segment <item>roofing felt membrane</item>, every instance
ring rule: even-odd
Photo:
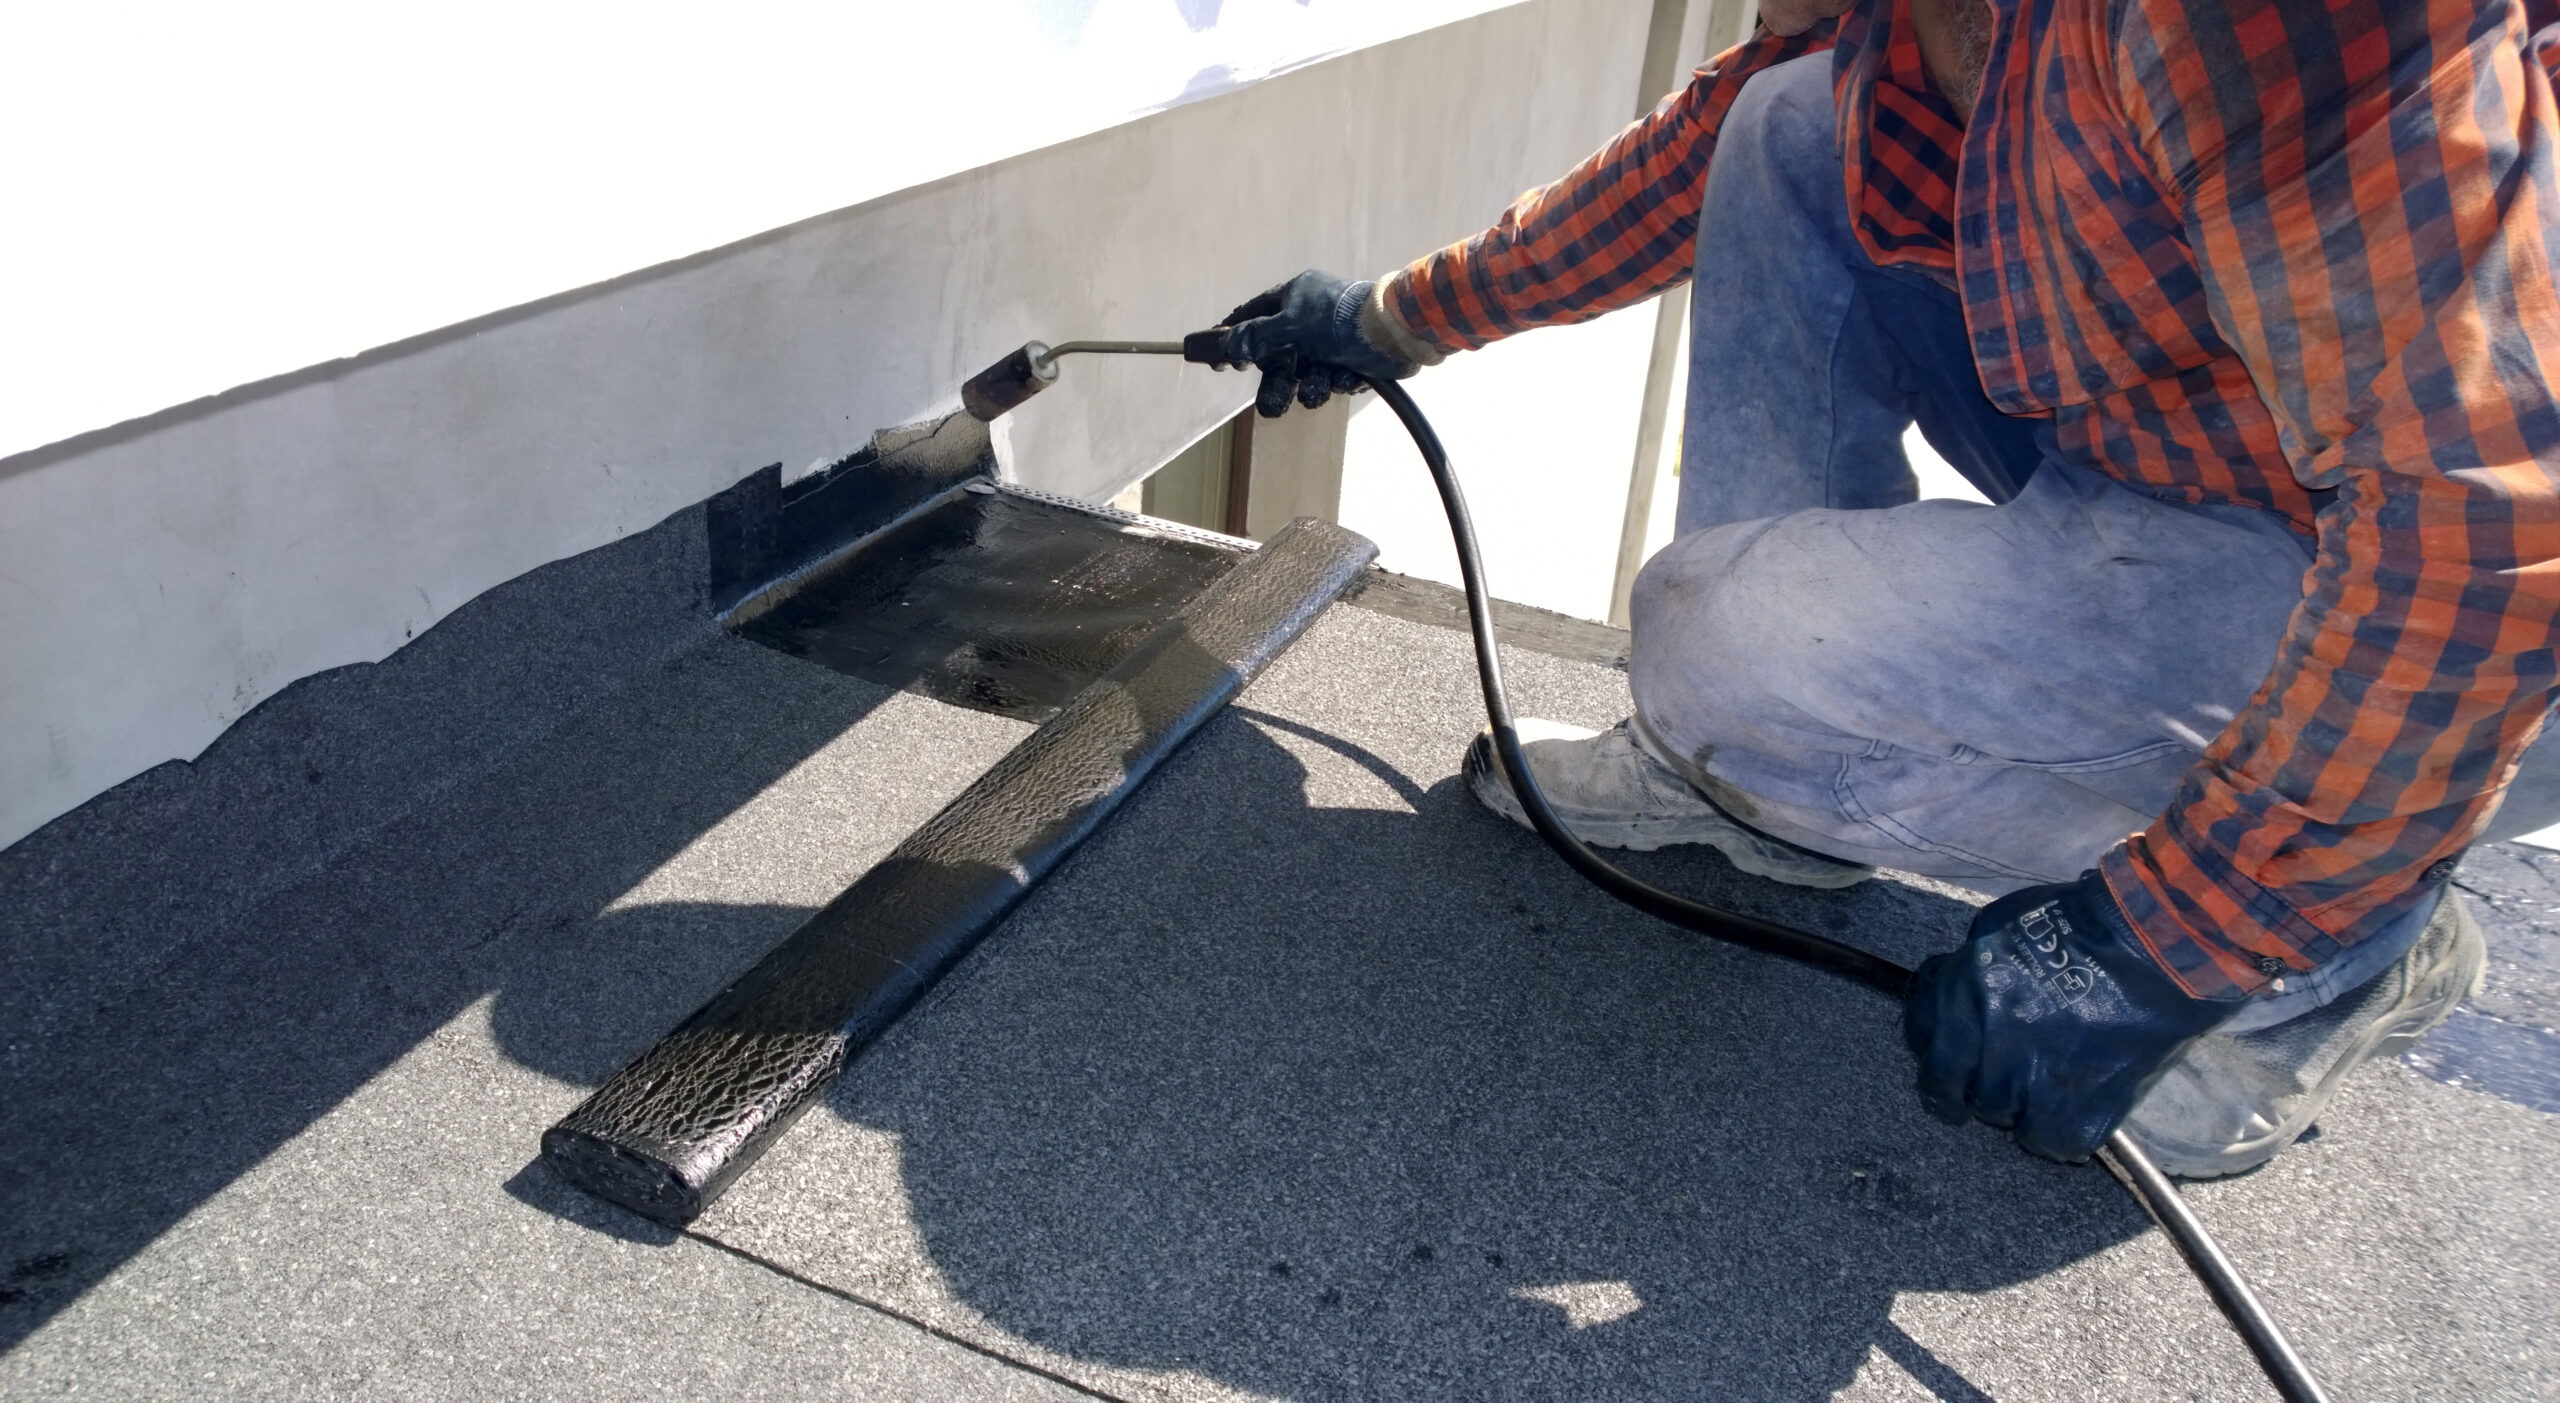
[[[1029,732],[1029,724],[846,675],[724,633],[708,621],[703,512],[495,590],[384,663],[311,678],[258,710],[198,761],[141,776],[0,855],[0,1393],[109,1395],[987,1397],[2257,1398],[2264,1386],[2168,1246],[2101,1172],[2047,1165],[1918,1111],[1889,1006],[1817,975],[1696,941],[1609,903],[1463,794],[1456,762],[1480,719],[1462,634],[1339,605],[1127,803],[709,1213],[680,1235],[575,1193],[535,1162],[540,1131],[834,896]],[[2338,1396],[2541,1398],[2560,1390],[2555,1120],[2479,1078],[2457,1086],[2390,1064],[2356,1074],[2313,1138],[2259,1173],[2190,1195]],[[1701,852],[1630,859],[1656,881],[1908,958],[1954,942],[1971,898],[1915,878],[1817,894],[1757,884]],[[2495,847],[2465,864],[2496,966],[2481,1016],[2558,1022],[2546,855]],[[1517,651],[1510,660],[1521,712],[1598,726],[1624,712],[1623,676],[1605,665]]]

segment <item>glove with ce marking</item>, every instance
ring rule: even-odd
[[[1389,348],[1406,339],[1372,304],[1375,282],[1347,280],[1310,269],[1238,306],[1216,327],[1185,337],[1185,359],[1222,368],[1253,366],[1263,371],[1255,406],[1263,417],[1278,417],[1293,399],[1307,408],[1319,407],[1334,393],[1355,393],[1366,387],[1362,376],[1397,380],[1415,373],[1420,358]]]
[[[2195,1041],[2238,1011],[2239,1004],[2190,998],[2147,954],[2097,872],[2089,870],[2076,882],[2025,889],[1990,903],[1977,914],[1965,945],[1925,961],[1915,974],[1905,1013],[1905,1038],[1917,1057],[1920,1098],[1932,1113],[1954,1125],[1972,1117],[2011,1133],[2019,1147],[2054,1160],[2079,1163],[2095,1151],[2165,1069]]]

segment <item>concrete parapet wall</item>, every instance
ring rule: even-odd
[[[1477,16],[662,266],[0,460],[0,845],[150,766],[195,755],[230,723],[297,677],[387,655],[462,603],[517,574],[639,531],[769,462],[792,474],[860,447],[872,430],[953,407],[959,380],[1028,338],[1173,335],[1212,319],[1245,292],[1310,264],[1371,274],[1482,226],[1520,189],[1556,175],[1625,120],[1645,49],[1649,7],[1626,0],[1538,0]],[[1157,362],[1086,361],[1011,420],[1010,463],[1027,484],[1093,498],[1116,492],[1240,406],[1247,381]]]

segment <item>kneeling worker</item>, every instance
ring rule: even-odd
[[[1693,339],[1676,540],[1645,567],[1632,599],[1634,716],[1606,734],[1528,727],[1528,761],[1570,826],[1599,845],[1712,844],[1751,873],[1837,887],[1887,865],[1995,892],[1963,947],[1924,965],[1905,1017],[1926,1104],[1947,1119],[1981,1118],[2047,1157],[2083,1159],[2120,1123],[2171,1172],[2197,1178],[2252,1169],[2302,1133],[2352,1067],[2415,1042],[2477,984],[2483,938],[2447,883],[2467,846],[2560,821],[2560,745],[2536,741],[2560,680],[2560,397],[2560,172],[2552,77],[2560,2],[2510,0],[1762,0],[1762,28],[1557,183],[1523,197],[1493,228],[1370,284],[1307,273],[1239,308],[1226,325],[1231,359],[1260,366],[1262,413],[1420,367],[1522,330],[1594,317],[1691,280]],[[1912,423],[1997,506],[1920,500],[1900,439]],[[1486,805],[1524,819],[1481,738],[1466,773]]]

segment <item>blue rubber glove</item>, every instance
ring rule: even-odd
[[[2190,1044],[2238,1011],[2239,1004],[2192,999],[2149,957],[2098,874],[2090,870],[2076,882],[2025,889],[1982,907],[1963,946],[1921,964],[1906,1004],[1905,1038],[1919,1060],[1919,1094],[1930,1112],[1955,1125],[1971,1117],[2010,1132],[2021,1149],[2074,1164],[2091,1156],[2161,1074]]]
[[[1185,337],[1185,359],[1226,369],[1251,365],[1263,371],[1255,408],[1264,417],[1278,417],[1293,399],[1307,408],[1319,407],[1334,393],[1355,393],[1364,388],[1363,374],[1381,379],[1403,379],[1418,368],[1371,343],[1360,331],[1360,318],[1375,282],[1347,280],[1310,269],[1233,309],[1219,326]]]

